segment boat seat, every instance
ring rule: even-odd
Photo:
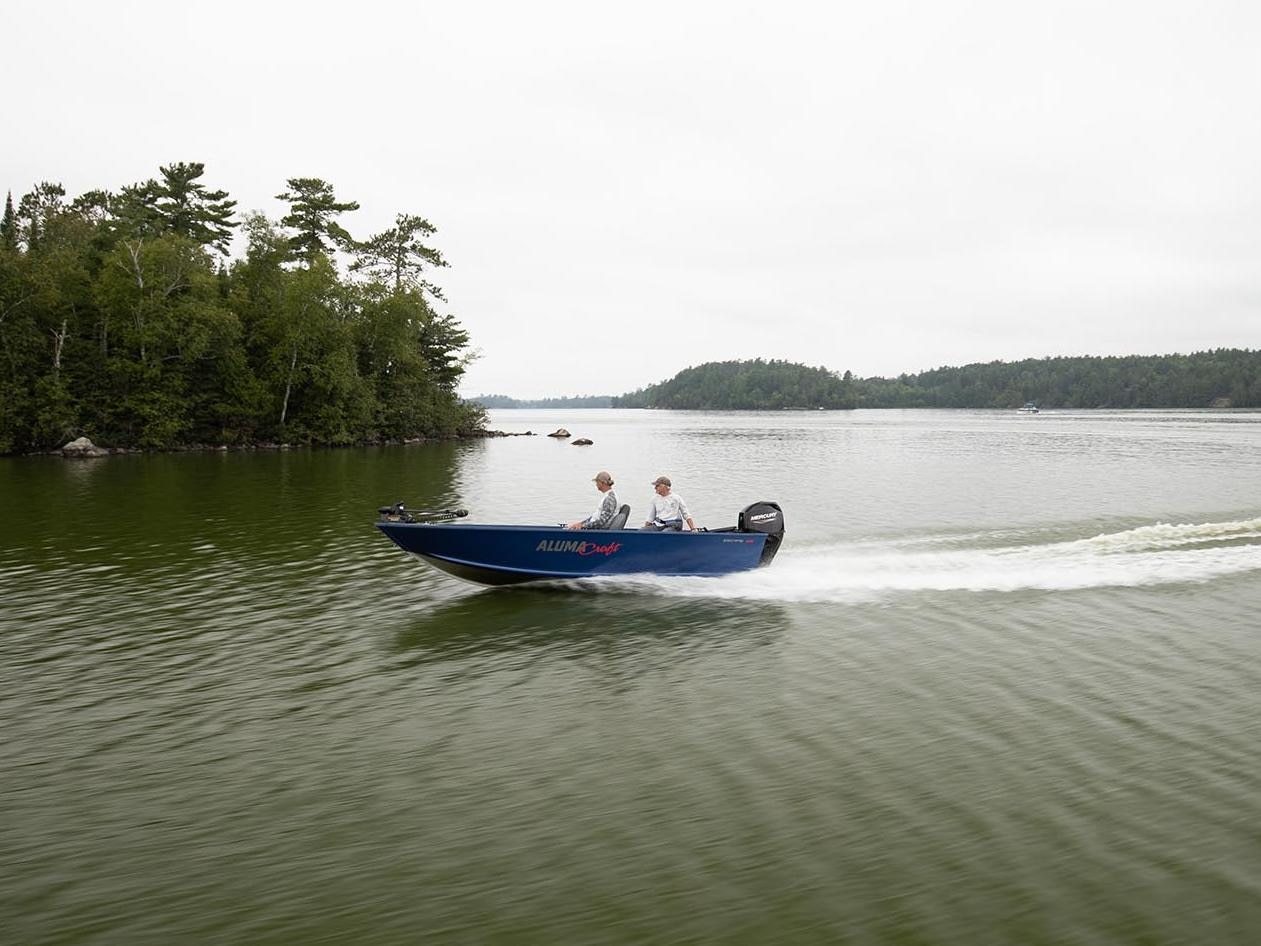
[[[610,530],[620,530],[624,528],[629,517],[630,509],[629,504],[622,504],[607,528]]]

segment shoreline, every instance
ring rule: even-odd
[[[199,444],[186,444],[163,448],[98,446],[86,438],[80,438],[56,449],[16,453],[0,454],[1,458],[22,458],[48,456],[69,459],[93,459],[114,456],[159,454],[323,450],[447,443],[524,436],[537,436],[532,432],[510,432],[498,430],[477,430],[444,437],[420,437],[397,439],[379,439],[340,444],[320,443],[295,443],[268,441],[229,445]]]

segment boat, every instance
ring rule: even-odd
[[[1040,412],[1038,407],[1035,402],[1030,401],[1027,402],[1021,407],[1017,409],[1017,413],[1028,414],[1036,414]]]
[[[569,530],[561,526],[535,525],[495,525],[458,522],[468,516],[467,510],[410,510],[402,503],[380,507],[376,526],[401,549],[456,577],[491,586],[636,574],[714,577],[770,565],[782,542],[785,519],[777,503],[764,501],[751,504],[739,513],[736,525],[712,530],[660,532],[625,528],[630,506],[622,505],[610,528]]]

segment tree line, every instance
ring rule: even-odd
[[[775,360],[713,362],[685,369],[672,378],[611,400],[614,407],[713,410],[828,409],[871,408],[946,408],[1011,409],[1032,401],[1044,408],[1261,408],[1261,350],[1221,349],[1184,355],[1060,357],[948,367],[890,378],[856,378],[848,370],[841,375],[828,369]]]
[[[608,408],[612,406],[613,397],[609,395],[574,396],[533,399],[519,399],[504,395],[477,395],[467,399],[489,409],[593,409]]]
[[[1190,354],[1058,357],[941,368],[892,378],[868,378],[857,383],[858,406],[877,408],[1014,408],[1031,400],[1044,408],[1261,408],[1261,351],[1242,349],[1218,349]]]
[[[712,362],[685,369],[670,379],[612,399],[612,407],[711,410],[846,409],[857,406],[857,395],[853,378],[847,371],[842,377],[823,367],[811,367],[779,360],[756,360]]]
[[[192,444],[245,445],[268,441],[331,445],[454,435],[481,429],[485,411],[462,402],[455,391],[470,356],[469,337],[455,317],[436,308],[446,300],[430,274],[448,263],[430,242],[437,229],[424,218],[400,212],[388,229],[357,241],[339,221],[360,205],[337,198],[331,184],[317,178],[292,177],[278,197],[290,208],[278,221],[256,212],[239,215],[229,193],[206,185],[201,163],[175,163],[159,168],[159,176],[112,191],[93,190],[70,199],[60,184],[41,182],[15,204],[10,193],[0,223],[0,454],[52,449],[82,434],[103,445],[160,449]],[[241,258],[229,258],[233,241],[245,244]]]

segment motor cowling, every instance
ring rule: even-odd
[[[759,567],[768,564],[774,557],[781,543],[785,529],[783,511],[776,502],[762,501],[746,506],[739,514],[737,527],[739,532],[767,534],[767,538],[759,562]]]

